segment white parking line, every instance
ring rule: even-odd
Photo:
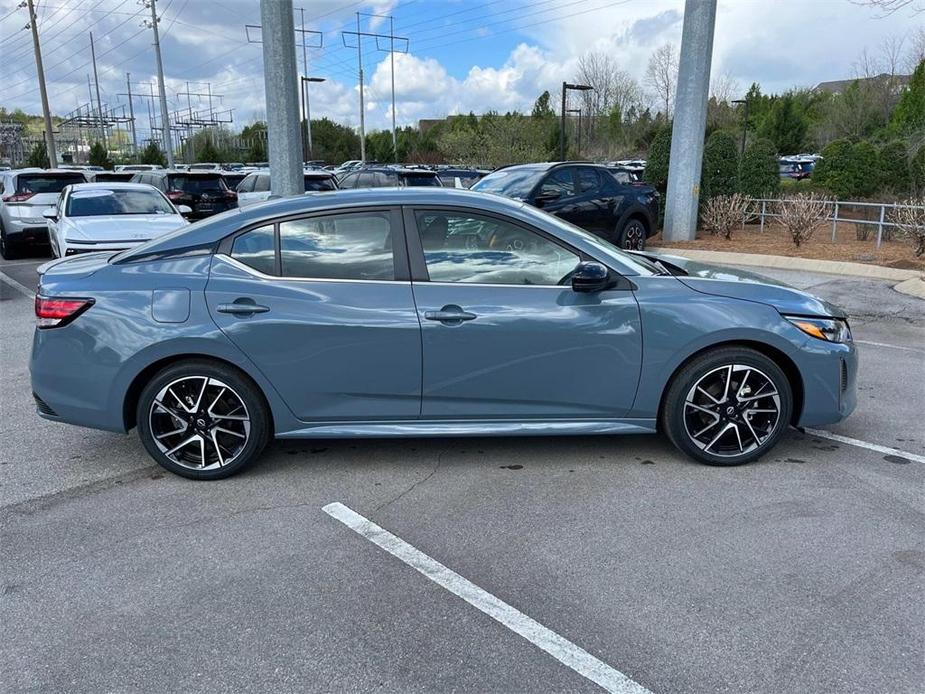
[[[907,452],[894,448],[868,442],[840,435],[827,431],[807,428],[805,433],[815,436],[862,448],[881,453],[898,456],[913,461],[921,463],[925,463],[925,456],[915,454]]]
[[[34,300],[35,293],[24,285],[0,271],[0,280],[27,296],[27,297]]]
[[[326,513],[441,586],[535,645],[581,675],[609,692],[624,694],[650,694],[647,689],[566,639],[461,576],[404,541],[341,503],[335,502],[322,507]]]
[[[855,339],[854,342],[873,346],[883,347],[906,351],[911,351],[925,354],[925,350],[917,348],[895,345],[884,343]]]

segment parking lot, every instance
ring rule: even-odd
[[[712,468],[688,462],[660,437],[318,441],[274,443],[254,469],[221,483],[195,483],[169,475],[154,466],[136,438],[54,424],[34,415],[27,368],[33,321],[30,297],[39,258],[0,263],[0,437],[0,540],[3,548],[0,611],[7,636],[0,647],[4,691],[598,691],[602,680],[614,691],[690,692],[921,692],[925,643],[923,482],[925,478],[925,301],[895,293],[886,282],[786,271],[768,273],[848,308],[861,355],[858,410],[828,432],[793,432],[765,459],[744,467]],[[405,545],[366,524],[357,531],[337,519],[339,503],[401,539]]]

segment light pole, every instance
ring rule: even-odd
[[[306,136],[307,142],[308,160],[314,159],[310,117],[310,104],[307,83],[320,83],[326,81],[326,78],[312,77],[305,77],[301,77],[302,97],[305,110],[306,126]]]
[[[566,113],[577,114],[578,118],[577,131],[577,153],[579,158],[581,158],[581,136],[582,114],[582,108],[576,109],[568,109]]]
[[[566,95],[568,90],[581,91],[593,90],[593,87],[589,85],[571,84],[563,81],[562,86],[560,121],[560,160],[565,161],[565,128],[566,106]]]
[[[731,101],[736,104],[744,104],[743,125],[740,157],[744,155],[746,144],[748,121],[748,107],[749,103],[747,99],[739,99]]]

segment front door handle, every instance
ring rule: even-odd
[[[251,299],[247,299],[241,298],[230,304],[221,304],[216,307],[217,312],[235,315],[246,316],[258,313],[264,313],[270,311],[269,307],[257,304]]]
[[[463,322],[476,319],[477,315],[463,310],[462,308],[456,305],[448,305],[437,311],[427,311],[423,314],[426,320],[437,321],[449,325],[458,325]]]

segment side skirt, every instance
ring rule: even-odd
[[[379,422],[328,422],[312,424],[298,429],[277,433],[275,437],[285,439],[314,438],[410,437],[451,436],[542,436],[632,434],[650,434],[656,432],[656,419],[549,420],[415,420]]]

